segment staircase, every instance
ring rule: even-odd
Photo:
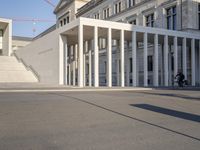
[[[27,70],[23,64],[17,61],[17,59],[13,56],[0,56],[0,83],[9,83],[30,82],[38,82],[38,80],[34,74],[29,70]]]

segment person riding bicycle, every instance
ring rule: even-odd
[[[177,78],[178,85],[179,87],[183,87],[183,85],[185,77],[183,73],[182,72],[178,72],[178,73],[175,78],[176,80]]]

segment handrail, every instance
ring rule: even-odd
[[[37,79],[39,83],[40,81],[40,76],[37,72],[31,65],[27,65],[25,61],[21,58],[18,57],[15,52],[13,52],[13,56],[15,56],[15,58],[16,58],[18,62],[22,63],[25,67],[27,71],[31,71]]]

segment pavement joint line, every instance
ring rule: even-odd
[[[18,93],[19,91],[19,93],[24,92],[102,92],[117,91],[150,91],[154,89],[151,88],[134,88],[130,89],[2,89],[4,90],[0,89],[0,93],[10,93],[14,92]]]
[[[196,137],[186,134],[180,132],[166,127],[155,124],[141,119],[137,118],[124,114],[120,112],[118,112],[114,110],[110,109],[100,105],[90,102],[86,100],[75,97],[68,95],[59,94],[53,93],[49,93],[49,94],[65,97],[71,98],[77,101],[85,103],[89,105],[95,106],[96,107],[110,112],[124,117],[130,119],[146,124],[150,125],[151,126],[159,128],[163,130],[165,130],[169,132],[177,134],[191,139],[195,140],[199,142],[200,140],[200,138]]]

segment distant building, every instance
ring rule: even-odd
[[[12,20],[1,18],[0,19],[0,55],[3,55],[10,56],[12,51]]]
[[[12,50],[14,51],[18,49],[22,48],[31,43],[33,39],[29,37],[14,36],[12,38]]]
[[[161,86],[174,86],[174,78],[178,71],[182,71],[191,86],[200,86],[200,0],[90,0],[61,0],[57,6],[54,12],[57,18],[56,26],[50,30],[46,31],[35,39],[32,43],[18,51],[17,55],[33,67],[40,75],[40,81],[46,83],[54,83],[80,87],[89,86],[99,87],[100,86],[106,86],[110,87],[115,86],[134,86],[143,86],[145,87],[152,86],[156,87]]]

